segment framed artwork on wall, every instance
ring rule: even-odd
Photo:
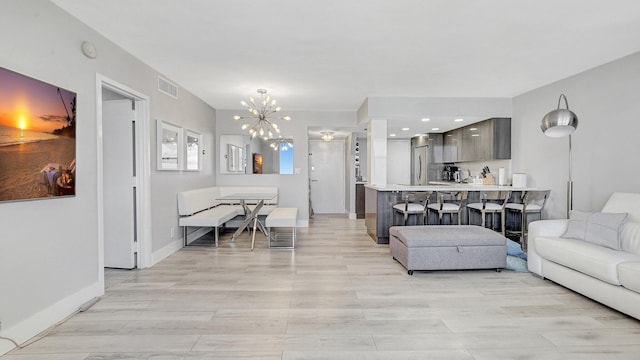
[[[183,149],[182,128],[162,120],[157,120],[157,170],[182,170],[183,166]]]
[[[0,167],[3,176],[0,176],[0,201],[13,201],[75,196],[76,182],[76,111],[77,97],[76,93],[0,67]]]

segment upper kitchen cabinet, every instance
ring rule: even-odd
[[[459,157],[461,157],[462,147],[462,129],[456,129],[444,133],[443,140],[443,144],[442,159],[444,163],[451,163],[459,161]]]
[[[443,162],[462,162],[494,160],[507,159],[511,158],[511,118],[493,118],[450,131],[444,134]]]

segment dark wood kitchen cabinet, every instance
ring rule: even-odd
[[[359,219],[364,219],[365,217],[365,192],[364,183],[357,183],[356,186],[355,198],[356,206],[356,218]]]
[[[447,132],[444,135],[443,162],[460,162],[479,161],[511,159],[511,118],[492,118],[480,122]]]

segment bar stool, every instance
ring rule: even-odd
[[[433,192],[429,191],[427,192],[417,192],[403,193],[402,198],[404,201],[393,206],[393,225],[395,225],[396,213],[399,213],[403,215],[404,222],[404,226],[406,226],[410,215],[416,215],[416,226],[418,223],[417,215],[422,215],[422,223],[427,226],[427,205],[429,204],[429,200]]]
[[[436,203],[432,203],[427,205],[428,210],[436,211],[438,214],[438,223],[442,225],[442,218],[444,214],[449,214],[451,224],[453,221],[453,215],[457,213],[458,225],[461,225],[461,212],[467,199],[468,191],[436,191],[438,202]]]
[[[521,238],[521,243],[524,251],[526,251],[528,230],[528,214],[538,214],[540,221],[542,218],[542,211],[550,194],[550,190],[546,190],[544,191],[524,191],[521,197],[522,203],[516,203],[510,202],[505,205],[506,211],[515,213],[520,219],[520,227],[512,230],[508,230],[507,233],[517,235]]]
[[[487,215],[491,213],[492,227],[495,231],[495,218],[497,214],[500,214],[501,223],[501,234],[505,236],[505,207],[511,195],[511,191],[481,191],[481,203],[471,203],[467,205],[469,221],[471,225],[471,212],[472,210],[480,212],[481,218],[481,226],[485,227]]]

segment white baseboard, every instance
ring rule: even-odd
[[[158,250],[153,252],[151,256],[151,267],[158,263],[179,250],[183,247],[183,238],[180,238],[173,241],[167,245]]]
[[[167,245],[156,251],[152,253],[151,266],[155,265],[161,261],[179,250],[183,247],[184,241],[182,237],[171,242]],[[206,234],[213,229],[209,227],[204,227],[197,230],[193,232],[188,234],[188,239],[189,243],[194,241]]]
[[[304,227],[308,228],[309,226],[309,220],[297,220],[296,225],[296,227]]]
[[[356,220],[357,218],[357,214],[355,213],[349,213],[349,219],[352,220]]]
[[[5,329],[4,324],[0,336],[12,339],[19,344],[24,343],[35,336],[74,313],[83,305],[91,300],[104,294],[104,288],[97,282],[39,311],[28,318],[20,322]],[[0,356],[1,356],[16,347],[10,342],[6,340],[0,340]]]

